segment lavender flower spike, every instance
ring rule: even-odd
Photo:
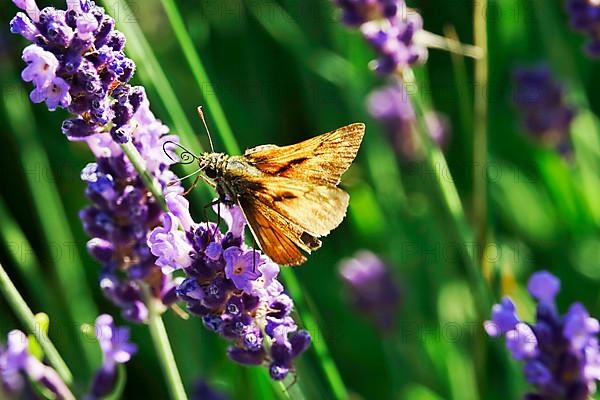
[[[178,141],[152,113],[143,88],[131,86],[127,83],[134,73],[135,65],[124,53],[125,36],[114,28],[116,22],[92,1],[69,0],[65,11],[48,6],[40,11],[34,0],[14,1],[18,7],[27,11],[27,15],[20,13],[11,21],[11,30],[32,42],[23,52],[23,59],[27,64],[21,77],[35,86],[29,97],[36,103],[45,102],[49,110],[65,107],[73,116],[62,123],[62,132],[69,140],[86,142],[96,157],[96,162],[87,165],[80,176],[88,185],[86,193],[92,204],[79,213],[87,233],[92,237],[87,246],[92,256],[102,263],[103,267],[100,277],[100,285],[107,297],[122,308],[123,316],[132,321],[141,322],[146,320],[148,312],[141,295],[141,282],[150,286],[152,294],[168,306],[174,301],[175,284],[170,276],[163,274],[164,260],[153,255],[147,247],[146,238],[149,232],[161,223],[163,213],[158,203],[150,194],[139,175],[118,146],[129,141],[141,155],[149,171],[164,188],[176,176],[168,169],[172,161],[163,153],[162,144],[167,140]],[[182,190],[180,186],[175,185],[170,190]]]
[[[243,215],[236,206],[229,208],[221,204],[220,212],[230,229],[224,234],[218,230],[214,224],[196,223],[190,218],[187,201],[176,191],[167,191],[166,200],[170,211],[163,219],[163,226],[155,228],[148,238],[148,245],[154,255],[165,261],[170,268],[183,270],[187,278],[176,288],[179,298],[187,303],[187,307],[190,312],[201,317],[206,328],[233,342],[227,353],[232,360],[245,365],[267,365],[272,379],[283,380],[293,368],[293,360],[306,350],[311,341],[307,331],[299,331],[290,315],[293,307],[293,301],[283,291],[283,287],[277,278],[280,268],[264,255],[247,247],[243,240],[243,229],[245,222]],[[179,249],[185,249],[189,253],[182,257]]]
[[[599,321],[589,316],[583,305],[575,302],[564,316],[558,314],[554,301],[560,287],[560,280],[548,272],[543,271],[533,274],[527,285],[530,294],[538,300],[535,324],[522,321],[516,316],[514,304],[509,298],[503,299],[502,303],[494,306],[492,320],[486,322],[485,329],[492,337],[505,333],[507,346],[514,358],[524,363],[524,373],[527,380],[535,389],[523,397],[527,400],[585,400],[596,392],[596,383],[600,378],[600,348],[597,337],[600,330]]]

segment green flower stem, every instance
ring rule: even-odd
[[[68,385],[72,383],[73,377],[71,372],[50,340],[44,333],[37,324],[33,313],[20,294],[1,264],[0,265],[0,290],[15,313],[27,330],[27,331],[35,336],[49,362],[59,375],[64,382]]]
[[[487,129],[488,105],[487,94],[482,90],[476,90],[474,100],[473,174],[474,192],[473,217],[475,228],[475,238],[478,245],[477,256],[483,267],[485,249],[487,241],[488,205],[487,176],[481,172],[486,170],[488,147]],[[487,86],[489,71],[487,51],[487,19],[485,15],[487,8],[487,0],[482,0],[474,3],[473,16],[475,45],[483,50],[484,56],[475,61],[475,81],[481,89]]]
[[[148,326],[157,355],[167,381],[167,385],[172,399],[177,400],[186,400],[187,397],[171,347],[166,329],[163,321],[161,317],[161,312],[160,307],[152,297],[150,293],[150,289],[143,283],[141,283],[144,291],[146,304],[149,310]]]
[[[464,250],[464,259],[468,273],[475,291],[475,296],[478,300],[477,305],[478,314],[481,320],[489,313],[491,301],[481,272],[476,243],[473,233],[465,214],[459,195],[451,177],[449,178],[449,168],[442,152],[432,141],[424,116],[425,109],[421,98],[421,94],[417,91],[411,91],[411,100],[414,106],[417,117],[419,137],[424,148],[426,161],[430,169],[436,174],[435,179],[438,189],[453,223],[458,238]]]
[[[156,178],[149,172],[141,155],[132,142],[121,144],[121,148],[140,176],[145,185],[158,202],[162,210],[168,212],[166,202],[159,184]]]
[[[152,297],[149,289],[141,282],[145,296],[145,303],[149,310],[149,315],[148,324],[153,343],[159,359],[162,368],[167,380],[167,383],[172,399],[177,400],[187,399],[181,377],[179,373],[165,327],[161,316],[161,312]],[[159,203],[161,207],[164,211],[168,211],[165,199],[160,187],[156,179],[147,168],[143,159],[136,147],[130,142],[121,145],[121,148],[140,176],[145,185]]]

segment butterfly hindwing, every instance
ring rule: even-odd
[[[250,197],[243,197],[239,199],[239,205],[243,212],[252,233],[262,250],[275,262],[282,265],[297,265],[304,262],[306,258],[301,252],[298,247],[310,253],[311,249],[304,244],[301,239],[304,230],[288,222],[281,216],[259,201]]]
[[[340,224],[345,215],[349,200],[349,196],[345,191],[333,186],[320,185],[278,177],[268,177],[252,178],[247,178],[247,193],[275,212],[281,215],[287,220],[299,226],[311,235],[318,237],[325,236]]]

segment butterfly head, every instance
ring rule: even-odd
[[[205,153],[200,154],[197,158],[199,167],[203,174],[208,178],[212,180],[216,180],[223,175],[226,166],[227,156],[223,153]]]

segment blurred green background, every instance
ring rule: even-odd
[[[481,16],[488,29],[489,82],[474,79],[474,61],[432,49],[428,63],[416,70],[424,105],[448,114],[453,129],[445,154],[453,180],[438,181],[428,161],[405,162],[397,158],[378,123],[368,116],[364,102],[370,91],[385,84],[366,67],[374,55],[358,33],[340,25],[337,10],[329,0],[260,1],[222,0],[199,1],[137,0],[126,2],[109,0],[103,3],[128,39],[128,51],[139,67],[133,82],[145,86],[154,112],[192,149],[208,143],[194,108],[203,104],[217,151],[232,151],[215,105],[217,98],[240,149],[267,143],[290,144],[355,121],[364,121],[368,128],[359,156],[342,183],[352,196],[348,217],[306,264],[294,270],[301,287],[291,289],[292,295],[315,319],[306,326],[317,343],[298,361],[298,384],[307,399],[332,399],[338,397],[421,400],[444,399],[517,399],[526,388],[518,363],[509,359],[501,342],[486,338],[481,327],[491,305],[504,294],[512,295],[523,317],[530,317],[534,307],[523,286],[532,271],[547,268],[562,279],[562,289],[558,299],[561,310],[576,299],[584,303],[592,315],[600,315],[598,284],[600,277],[600,206],[598,124],[594,111],[600,109],[598,64],[586,59],[581,48],[585,38],[570,31],[562,2],[506,0],[490,2]],[[0,7],[0,83],[2,87],[0,166],[0,259],[33,310],[47,312],[52,322],[50,335],[76,376],[76,391],[83,392],[92,373],[85,360],[100,361],[98,345],[80,335],[77,325],[91,323],[99,312],[110,312],[122,323],[118,310],[104,299],[97,285],[99,267],[85,252],[87,238],[78,219],[78,210],[87,205],[79,172],[92,158],[85,145],[67,142],[59,130],[65,111],[50,112],[42,105],[31,105],[26,95],[31,88],[20,81],[22,38],[8,34],[8,23],[17,9],[5,0]],[[567,89],[568,102],[580,110],[572,128],[575,153],[571,162],[531,141],[521,130],[511,99],[511,72],[515,66],[533,64],[546,61]],[[178,364],[188,392],[199,377],[236,399],[282,398],[280,387],[270,383],[264,371],[236,366],[225,357],[225,342],[205,330],[197,317],[185,321],[168,312],[165,319]],[[395,334],[383,339],[367,321],[347,307],[337,265],[363,247],[390,261],[404,294]],[[133,338],[141,349],[127,366],[126,398],[165,398],[168,394],[145,326],[133,326]],[[455,29],[462,43],[473,43],[473,0],[424,0],[410,3],[421,11],[427,30],[442,35]],[[469,224],[486,230],[488,241],[482,263],[459,249],[473,249],[472,230],[447,211],[439,183],[458,192]],[[483,123],[488,135],[487,164],[473,163],[474,95],[486,100],[490,113]],[[487,182],[487,218],[474,218],[474,178]],[[20,326],[17,318],[0,298],[0,334]],[[197,216],[211,195],[199,188],[190,198]],[[184,55],[197,53],[206,69],[206,77]],[[478,279],[469,275],[473,267],[482,272],[484,291],[478,292]],[[37,2],[41,5],[64,7],[62,2]],[[444,164],[432,164],[446,172]]]

